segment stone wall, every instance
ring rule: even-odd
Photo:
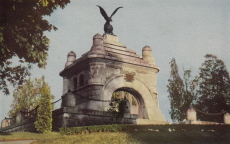
[[[79,126],[94,125],[113,124],[135,124],[138,117],[138,115],[134,114],[130,114],[126,113],[123,118],[115,118],[111,113],[102,111],[93,110],[83,109],[71,108],[63,107],[63,108],[53,111],[53,130],[58,130],[58,128],[63,127],[70,127]]]
[[[14,124],[8,126],[1,129],[0,128],[0,132],[25,132],[23,131],[32,132],[36,132],[36,130],[34,126],[34,121],[35,123],[36,118],[28,118],[30,119],[25,119],[20,122],[18,122]]]

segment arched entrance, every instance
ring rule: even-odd
[[[124,87],[118,89],[113,92],[111,100],[116,99],[120,100],[118,101],[125,100],[126,102],[126,108],[125,113],[134,114],[138,115],[138,118],[145,119],[144,101],[143,100],[139,93],[134,90],[135,89]],[[111,107],[113,106],[111,105],[110,105]],[[118,111],[118,108],[117,109]]]
[[[102,93],[101,98],[104,100],[111,100],[111,95],[112,97],[113,92],[120,90],[128,92],[132,94],[137,100],[139,104],[139,110],[138,112],[139,118],[144,119],[146,119],[158,121],[164,121],[163,117],[159,109],[158,104],[156,93],[152,93],[148,86],[139,79],[136,76],[135,79],[131,82],[129,82],[124,79],[124,75],[120,75],[107,80],[102,90]],[[104,111],[107,111],[109,108],[109,102],[105,102],[104,101],[103,106]]]

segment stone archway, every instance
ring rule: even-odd
[[[123,88],[120,88],[114,91],[114,92],[118,92],[116,91],[126,93],[123,97],[126,97],[128,99],[130,98],[128,97],[127,96],[128,93],[128,96],[134,97],[135,102],[137,102],[136,107],[137,105],[136,109],[137,107],[137,113],[134,114],[138,114],[138,118],[144,119],[146,118],[146,114],[144,104],[144,102],[141,96],[138,92],[131,88],[125,87],[121,87]],[[132,104],[129,103],[129,112],[131,115],[131,110]],[[129,100],[127,101],[130,102]]]
[[[133,93],[140,103],[140,110],[141,118],[146,119],[158,121],[164,121],[163,117],[159,109],[157,100],[156,95],[152,94],[149,88],[140,80],[136,77],[135,78],[132,82],[128,82],[125,80],[123,75],[120,75],[107,80],[102,90],[102,94],[101,96],[103,100],[110,100],[113,92],[117,90],[118,89],[122,89],[131,93]],[[104,112],[105,111],[109,108],[109,102],[104,102],[103,105]]]

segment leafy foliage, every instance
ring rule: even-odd
[[[39,103],[39,99],[40,99],[42,94],[40,90],[42,89],[44,82],[45,84],[44,76],[42,76],[41,79],[34,78],[36,79],[32,80],[29,78],[23,85],[18,87],[13,93],[13,97],[14,99],[11,105],[11,110],[9,110],[8,115],[11,117],[15,116],[17,112],[21,111],[26,112],[28,112],[36,108]],[[52,97],[53,99],[53,96]]]
[[[46,31],[57,30],[57,28],[44,19],[44,16],[51,15],[52,12],[59,7],[63,8],[71,1],[67,0],[1,0],[0,3],[0,89],[4,94],[8,95],[9,91],[7,85],[7,81],[15,86],[22,84],[25,77],[30,75],[29,71],[32,64],[37,64],[39,68],[45,68],[46,62],[48,55],[49,44],[49,40],[43,33]],[[18,66],[12,65],[11,58],[18,58],[20,64]]]
[[[39,107],[38,107],[36,120],[34,124],[37,131],[41,133],[47,133],[51,131],[52,129],[52,107],[51,100],[53,96],[51,95],[50,91],[50,87],[45,83],[46,82],[42,83],[42,87],[40,88],[41,96],[40,100],[39,101]]]
[[[179,76],[178,67],[176,63],[176,60],[173,58],[170,63],[171,66],[170,79],[168,79],[169,84],[167,86],[169,94],[169,96],[168,96],[170,101],[171,111],[170,110],[171,117],[173,121],[181,121],[185,119],[186,117],[186,112],[193,102],[195,100],[196,96],[194,92],[196,86],[194,84],[196,80],[190,80],[191,75],[191,71],[189,70],[185,70],[183,79]]]
[[[114,124],[116,125],[100,125],[90,126],[74,127],[65,127],[59,128],[59,132],[63,135],[70,135],[77,134],[86,133],[103,132],[115,132],[120,131],[124,129],[125,129],[126,125],[120,125]]]
[[[178,68],[174,59],[170,62],[171,66],[171,73],[168,86],[169,97],[171,106],[171,110],[170,112],[172,120],[182,121],[185,117],[186,112],[190,105],[192,104],[197,110],[198,119],[204,121],[223,122],[223,114],[230,111],[230,77],[225,65],[223,61],[219,59],[215,56],[210,54],[205,55],[206,59],[199,69],[199,76],[196,76],[194,80],[190,80],[191,74],[190,76],[191,71],[189,70],[184,71],[184,75],[183,79],[179,77]]]
[[[111,112],[112,113],[114,117],[120,118],[124,117],[124,116],[126,109],[128,109],[127,103],[128,101],[125,96],[123,100],[123,98],[120,98],[119,94],[118,96],[116,92],[115,91],[112,95],[111,101],[110,104],[110,109],[109,107],[108,112]]]
[[[197,91],[199,98],[196,105],[196,108],[206,113],[213,113],[230,112],[230,81],[229,74],[223,61],[219,59],[215,56],[210,54],[205,55],[206,59],[200,68],[199,77],[199,88]],[[198,113],[198,118],[202,120],[209,121],[223,122],[223,118],[221,115],[213,116],[208,115],[203,113]]]

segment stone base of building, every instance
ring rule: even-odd
[[[125,113],[123,117],[117,117],[111,113],[110,113],[106,111],[100,111],[94,110],[80,109],[67,107],[63,107],[61,108],[53,111],[52,116],[53,119],[52,124],[52,130],[55,131],[59,131],[59,128],[64,127],[74,127],[83,126],[96,125],[117,124],[168,124],[167,122],[161,121],[156,121],[145,119],[138,119],[138,115],[136,114]],[[16,132],[23,131],[32,132],[36,132],[34,125],[35,120],[36,122],[36,118],[28,118],[30,119],[25,119],[20,122],[19,122],[5,127],[1,129],[0,128],[0,132]]]
[[[36,132],[36,130],[34,126],[34,122],[36,121],[36,118],[28,118],[30,119],[21,120],[23,121],[10,125],[0,129],[0,132]]]
[[[63,108],[53,111],[53,130],[57,130],[61,127],[71,127],[82,126],[95,125],[114,124],[136,124],[136,119],[138,119],[138,115],[134,114],[131,114],[127,113],[123,115],[125,116],[121,118],[117,117],[110,113],[105,111],[87,110],[81,109],[81,110],[74,108],[63,107]]]

